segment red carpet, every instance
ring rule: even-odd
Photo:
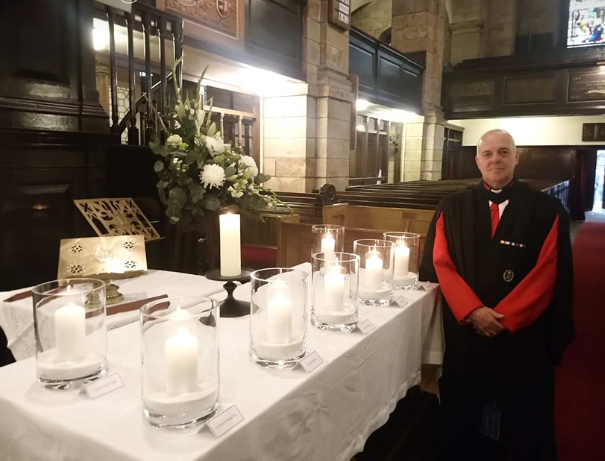
[[[586,223],[581,226],[573,247],[575,278],[575,309],[574,314],[577,333],[577,337],[568,350],[561,366],[557,369],[556,382],[556,402],[555,406],[558,444],[560,461],[605,461],[605,449],[603,445],[605,441],[605,223]]]

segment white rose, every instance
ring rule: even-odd
[[[212,137],[208,136],[205,137],[205,142],[206,146],[212,155],[215,156],[216,154],[223,153],[225,149],[225,145],[222,139],[220,138],[216,139]]]
[[[177,134],[172,134],[167,140],[167,144],[175,145],[177,146],[181,144],[182,142],[182,138]]]
[[[253,173],[254,176],[258,175],[259,171],[257,166],[253,157],[245,155],[242,155],[240,159],[240,163],[242,163],[247,166],[247,170]]]

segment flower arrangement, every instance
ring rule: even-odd
[[[176,224],[186,210],[196,215],[215,211],[227,207],[235,207],[245,216],[259,217],[262,210],[270,209],[283,204],[272,191],[263,185],[271,177],[261,173],[252,157],[241,154],[224,141],[211,119],[212,107],[206,112],[200,99],[182,98],[181,90],[175,82],[176,106],[164,119],[158,118],[168,136],[165,142],[150,142],[150,149],[161,158],[154,163],[154,168],[159,177],[157,185],[161,201],[166,205],[166,213],[171,223]],[[198,81],[196,95],[200,94],[201,83],[204,73]]]

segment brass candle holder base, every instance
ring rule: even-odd
[[[106,301],[107,305],[113,305],[123,301],[125,297],[119,291],[119,287],[111,282],[106,285]]]
[[[106,285],[106,304],[107,306],[116,304],[121,302],[124,300],[124,296],[119,292],[119,288],[116,284],[108,283]],[[87,296],[85,303],[85,308],[93,309],[99,307],[101,303],[100,302],[99,295],[96,291]]]

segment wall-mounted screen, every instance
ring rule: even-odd
[[[567,48],[580,47],[588,47],[605,45],[604,27],[605,19],[605,0],[570,0],[569,5],[569,17],[567,43]]]

